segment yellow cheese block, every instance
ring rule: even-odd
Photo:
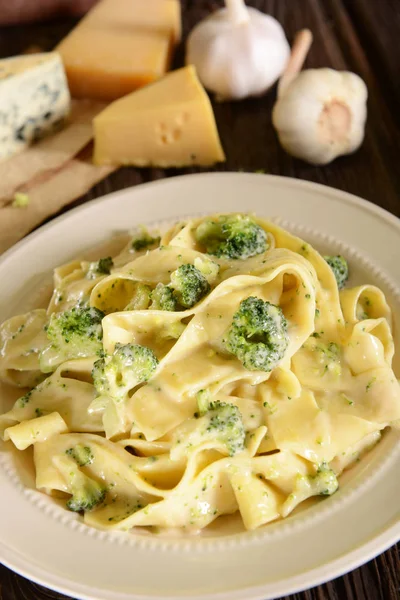
[[[105,101],[114,100],[163,76],[169,68],[174,44],[180,40],[181,33],[180,0],[101,0],[59,45],[57,49],[63,60],[72,96],[79,98],[92,98]]]
[[[210,101],[196,74],[194,67],[190,65],[166,75],[163,79],[114,102],[94,119],[94,163],[99,164],[172,167],[195,165],[211,165],[225,160]]]
[[[180,0],[101,0],[86,16],[80,23],[86,26],[98,26],[102,27],[106,25],[111,29],[120,28],[129,28],[133,33],[133,30],[156,33],[165,35],[171,39],[173,44],[179,43],[181,36],[181,19]]]

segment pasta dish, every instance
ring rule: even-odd
[[[379,441],[383,430],[400,419],[400,387],[391,366],[394,353],[391,310],[382,291],[374,285],[348,286],[348,264],[343,256],[323,256],[309,244],[272,223],[252,215],[234,213],[197,218],[178,223],[160,236],[142,227],[118,255],[93,261],[76,260],[54,269],[54,290],[49,306],[10,318],[0,327],[0,380],[21,389],[21,396],[0,419],[0,435],[21,452],[32,446],[37,490],[62,500],[67,509],[81,513],[87,525],[108,530],[130,530],[137,527],[176,528],[197,532],[221,516],[238,513],[248,531],[287,516],[307,498],[332,495],[338,490],[340,474]]]

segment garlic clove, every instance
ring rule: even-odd
[[[257,96],[263,94],[275,83],[282,73],[290,56],[290,48],[281,25],[274,18],[255,9],[246,7],[242,0],[226,0],[227,8],[219,10],[202,21],[191,31],[187,42],[186,63],[195,65],[199,77],[205,87],[216,94],[218,100],[237,100],[250,96]]]

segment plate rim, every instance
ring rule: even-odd
[[[179,175],[142,183],[131,186],[102,195],[70,209],[52,218],[29,233],[0,255],[0,265],[11,256],[25,245],[48,229],[74,215],[111,200],[119,195],[133,192],[137,189],[162,186],[188,179],[223,178],[227,176],[242,178],[264,178],[276,183],[286,184],[291,186],[308,188],[313,191],[332,195],[340,201],[362,207],[381,218],[400,232],[400,218],[390,212],[386,209],[373,203],[373,202],[346,191],[324,184],[292,177],[271,174],[229,171],[197,173]]]
[[[305,573],[308,581],[301,584],[296,582],[305,576],[303,572],[292,576],[285,582],[285,588],[278,589],[282,582],[275,582],[271,584],[276,590],[271,589],[268,593],[263,592],[263,585],[249,587],[233,592],[219,592],[208,595],[177,596],[177,598],[188,598],[188,600],[204,600],[209,597],[218,600],[225,600],[228,593],[231,600],[274,600],[277,594],[289,595],[302,592],[331,581],[350,572],[376,557],[397,543],[400,538],[400,521],[394,524],[390,524],[377,536],[371,537],[363,544],[334,560],[323,563]],[[50,583],[45,578],[35,574],[32,569],[32,575],[27,575],[28,569],[14,567],[12,562],[2,559],[1,564],[23,577],[50,590],[69,595],[71,590],[74,594],[79,593],[79,600],[98,600],[98,597],[84,591],[88,586],[74,581],[75,586],[83,591],[73,591],[69,585],[72,580],[60,577],[60,583],[57,583],[57,576],[51,575],[56,581]],[[115,600],[128,600],[132,597],[136,600],[147,600],[152,597],[147,595],[118,593],[110,592]],[[0,551],[4,545],[0,540]],[[37,571],[45,571],[38,566]],[[346,561],[346,567],[343,568],[343,561]],[[173,596],[162,596],[167,599]],[[106,600],[112,600],[110,595]],[[369,549],[365,555],[365,548]]]

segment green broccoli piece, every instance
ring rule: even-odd
[[[256,297],[249,297],[241,302],[238,311],[234,314],[232,324],[224,341],[225,348],[237,357],[247,370],[259,370],[268,372],[275,368],[283,358],[289,343],[289,339],[287,331],[287,322],[280,308],[275,305]]]
[[[237,214],[221,216],[216,220],[204,220],[197,228],[195,234],[196,239],[201,245],[205,247],[208,254],[214,255],[220,258],[231,259],[245,259],[265,252],[268,248],[267,233],[250,217]]]
[[[82,444],[77,444],[74,448],[69,448],[66,452],[67,455],[72,457],[79,466],[83,467],[91,464],[94,459],[93,454],[90,447],[81,445]]]
[[[94,362],[91,374],[92,376],[94,386],[98,395],[102,395],[108,393],[108,381],[106,376],[105,367],[105,357],[102,357]]]
[[[213,269],[210,264],[202,263],[201,267],[207,271],[207,275],[203,274],[198,268],[191,264],[186,264],[182,265],[171,274],[171,281],[169,285],[158,283],[156,287],[151,293],[151,302],[150,309],[171,311],[184,310],[193,306],[210,291],[210,285],[207,279],[208,275],[212,280],[218,272],[219,268],[216,264],[218,270]]]
[[[131,247],[134,251],[138,252],[147,249],[160,243],[160,236],[153,237],[150,235],[146,228],[142,228],[141,233],[134,237],[131,242]]]
[[[110,274],[111,269],[114,265],[113,260],[111,257],[107,257],[99,259],[98,264],[97,271],[102,274]]]
[[[158,360],[151,349],[145,346],[130,344],[116,344],[114,351],[112,355],[107,355],[94,363],[92,374],[94,385],[98,394],[111,397],[120,402],[127,394],[131,390],[139,384],[149,380],[158,366]]]
[[[93,279],[100,275],[109,275],[114,265],[112,257],[106,257],[104,258],[100,258],[99,261],[89,263],[89,267],[86,275],[88,279]]]
[[[210,394],[209,390],[205,389],[202,389],[197,392],[196,397],[198,407],[198,411],[195,415],[196,417],[205,415],[209,409],[210,403]]]
[[[194,261],[194,265],[202,274],[206,279],[210,285],[213,285],[216,281],[218,277],[220,269],[220,266],[216,263],[208,258],[209,257],[203,256],[205,257],[196,257]]]
[[[331,495],[337,491],[339,484],[336,476],[332,469],[325,463],[321,463],[319,467],[315,476],[311,476],[311,481],[316,494],[321,495]]]
[[[149,306],[151,299],[151,288],[145,284],[137,283],[135,293],[129,304],[124,309],[125,311],[132,310],[146,310]]]
[[[324,256],[325,261],[327,262],[334,274],[337,284],[339,290],[344,287],[348,279],[349,275],[349,271],[348,264],[346,260],[343,256],[340,255],[336,256]]]
[[[203,445],[215,447],[216,444],[224,446],[231,457],[244,450],[246,433],[240,411],[236,405],[218,401],[210,402],[210,393],[206,390],[201,390],[196,394],[198,403],[199,411],[194,414],[194,419],[186,425],[183,425],[183,431],[177,428],[174,438],[174,444],[171,450],[171,458],[174,460],[186,456],[188,451],[193,448]]]
[[[217,402],[209,404],[207,415],[207,421],[206,434],[215,436],[217,440],[226,446],[230,456],[232,456],[244,450],[245,435],[245,431],[240,411],[236,405],[225,403]]]
[[[77,471],[71,473],[71,488],[72,494],[71,498],[67,501],[66,505],[68,509],[75,512],[90,511],[103,502],[106,495],[106,488],[101,484],[77,470]]]
[[[150,309],[156,310],[175,311],[177,308],[177,302],[174,296],[173,289],[170,287],[161,283],[158,283],[155,289],[151,293],[151,302]]]
[[[190,308],[193,306],[210,291],[210,286],[204,275],[194,266],[190,264],[184,264],[171,274],[171,282],[170,286],[173,290],[173,294],[179,305],[185,308]]]
[[[334,494],[337,491],[339,484],[336,476],[332,469],[330,469],[327,463],[321,463],[316,472],[305,475],[298,473],[295,482],[294,488],[292,492],[287,498],[282,507],[281,513],[284,518],[299,504],[305,500],[313,496],[326,496]]]
[[[93,356],[99,353],[102,349],[102,338],[103,334],[101,322],[105,315],[103,312],[93,307],[89,307],[79,308],[75,307],[67,311],[52,314],[46,329],[50,344],[41,351],[39,360],[41,370],[45,373],[53,371],[58,365],[70,359]]]

